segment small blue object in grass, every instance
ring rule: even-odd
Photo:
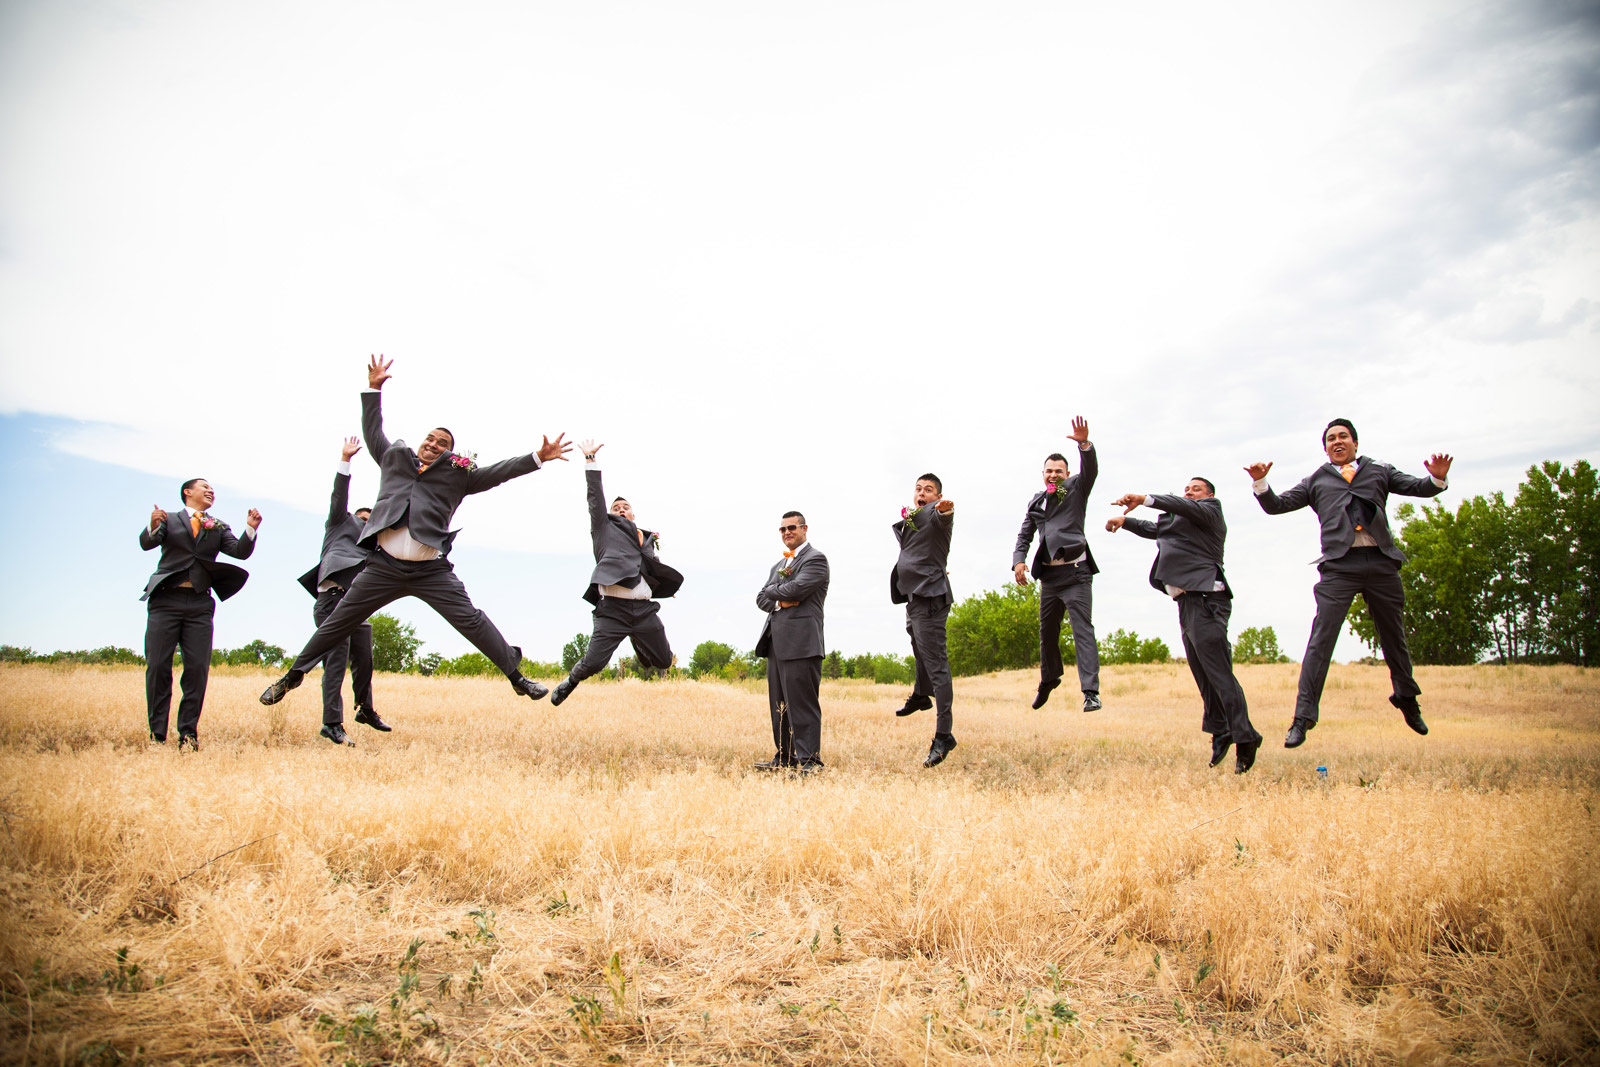
[[[1326,779],[1327,777],[1327,766],[1318,766],[1316,769],[1319,778]]]

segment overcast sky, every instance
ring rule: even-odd
[[[1445,503],[1515,485],[1532,461],[1600,459],[1600,199],[1600,6],[1592,2],[1054,3],[82,3],[8,1],[0,13],[0,419],[31,458],[0,476],[12,515],[67,515],[40,561],[38,529],[7,523],[0,641],[46,648],[143,643],[139,591],[156,560],[134,546],[152,502],[177,507],[176,482],[202,474],[218,488],[218,513],[237,525],[251,504],[266,513],[250,585],[218,612],[218,643],[305,641],[311,600],[290,580],[314,561],[339,438],[356,432],[368,353],[396,360],[385,398],[389,434],[412,441],[442,423],[485,462],[528,449],[558,431],[605,441],[607,490],[628,495],[689,582],[663,615],[681,657],[707,637],[749,648],[761,628],[752,597],[778,550],[778,516],[799,507],[833,566],[827,636],[839,650],[910,651],[887,589],[893,522],[918,473],[937,471],[959,510],[950,570],[959,597],[1006,582],[1015,531],[1042,464],[1082,413],[1101,451],[1100,502],[1129,491],[1175,491],[1194,473],[1216,480],[1227,513],[1235,627],[1272,624],[1297,658],[1311,624],[1315,520],[1261,514],[1241,467],[1270,458],[1280,488],[1313,470],[1327,419],[1351,417],[1366,453],[1416,473],[1435,449],[1458,457]],[[457,568],[508,636],[542,659],[587,623],[582,464],[558,465],[467,502],[458,514]],[[1175,611],[1146,585],[1149,542],[1097,532],[1096,622],[1178,642]],[[398,607],[440,653],[467,644],[416,603]],[[371,499],[377,468],[358,456],[354,498]]]

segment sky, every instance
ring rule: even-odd
[[[751,648],[763,623],[753,597],[781,548],[776,520],[797,508],[832,565],[826,636],[839,651],[909,652],[902,611],[888,601],[894,522],[919,473],[935,471],[958,508],[950,571],[958,598],[1006,583],[1015,533],[1047,453],[1066,449],[1071,417],[1086,416],[1101,459],[1091,516],[1096,625],[1179,642],[1175,610],[1147,585],[1151,544],[1101,530],[1123,492],[1176,492],[1192,474],[1215,480],[1228,518],[1234,628],[1270,625],[1297,658],[1311,626],[1315,518],[1262,514],[1242,467],[1270,459],[1280,489],[1312,472],[1329,418],[1353,419],[1366,454],[1417,474],[1432,451],[1456,456],[1445,504],[1515,486],[1532,462],[1600,457],[1600,4],[1563,2],[1057,3],[367,3],[5,2],[0,15],[0,431],[28,457],[2,469],[0,642],[45,649],[143,645],[142,587],[156,560],[135,546],[152,504],[175,508],[182,479],[208,477],[230,524],[256,506],[265,515],[246,590],[218,609],[216,643],[300,645],[309,636],[311,600],[292,580],[314,562],[341,437],[356,433],[369,353],[396,361],[384,397],[389,436],[414,441],[441,423],[485,463],[534,448],[558,432],[602,441],[607,492],[626,495],[688,581],[661,613],[681,659],[707,638]],[[590,621],[581,595],[590,564],[581,462],[557,464],[464,503],[453,560],[477,602],[531,658],[550,659]],[[393,609],[444,656],[469,646],[420,603]],[[371,500],[377,467],[357,455],[352,501]],[[1364,653],[1347,634],[1337,657]]]

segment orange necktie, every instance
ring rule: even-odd
[[[419,475],[424,472],[429,468],[430,464],[426,463],[421,463],[419,460],[419,465],[417,473]]]
[[[201,526],[201,513],[196,512],[191,517],[191,531],[193,537],[198,538]]]
[[[1340,469],[1343,476],[1348,483],[1352,483],[1357,469],[1355,464],[1345,464]]]

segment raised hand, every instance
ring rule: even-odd
[[[1122,516],[1118,516],[1107,520],[1106,525],[1106,531],[1114,533],[1121,529],[1125,523],[1126,519]]]
[[[1243,468],[1246,472],[1250,474],[1253,481],[1258,481],[1265,478],[1272,467],[1274,463],[1270,462],[1259,462],[1253,463]]]
[[[1431,476],[1441,481],[1446,481],[1448,473],[1453,463],[1453,457],[1447,454],[1434,454],[1423,464]]]
[[[557,459],[567,461],[566,453],[571,451],[574,446],[571,442],[564,441],[564,432],[557,435],[557,439],[553,442],[547,437],[543,437],[543,444],[536,454],[542,463]]]
[[[780,600],[778,603],[780,608],[786,608],[784,609],[793,608],[799,606],[799,601],[784,601]]]
[[[1136,508],[1145,504],[1146,494],[1126,494],[1111,502],[1112,506],[1124,507],[1124,514],[1128,514]]]
[[[1072,422],[1072,433],[1068,436],[1081,446],[1087,442],[1089,437],[1089,429],[1087,421],[1081,416],[1075,416]]]
[[[149,528],[153,531],[166,521],[168,513],[157,505],[153,505],[153,509],[151,515]]]
[[[600,449],[604,447],[603,443],[597,443],[592,439],[586,439],[580,443],[579,447],[587,460],[593,460]]]
[[[1029,584],[1026,563],[1019,563],[1014,564],[1013,571],[1014,579],[1018,585],[1025,586]]]
[[[349,462],[353,456],[359,452],[362,447],[361,443],[357,437],[352,436],[348,438],[343,442],[341,450],[342,460],[345,462]]]
[[[950,514],[955,506],[953,500],[946,498],[941,500],[935,505],[935,509],[942,514]]]
[[[256,509],[252,508],[248,510],[247,521],[247,525],[253,530],[258,528],[262,520],[262,514]]]
[[[368,371],[369,388],[380,389],[385,381],[392,377],[390,370],[393,364],[392,360],[385,362],[381,354],[371,356]]]

